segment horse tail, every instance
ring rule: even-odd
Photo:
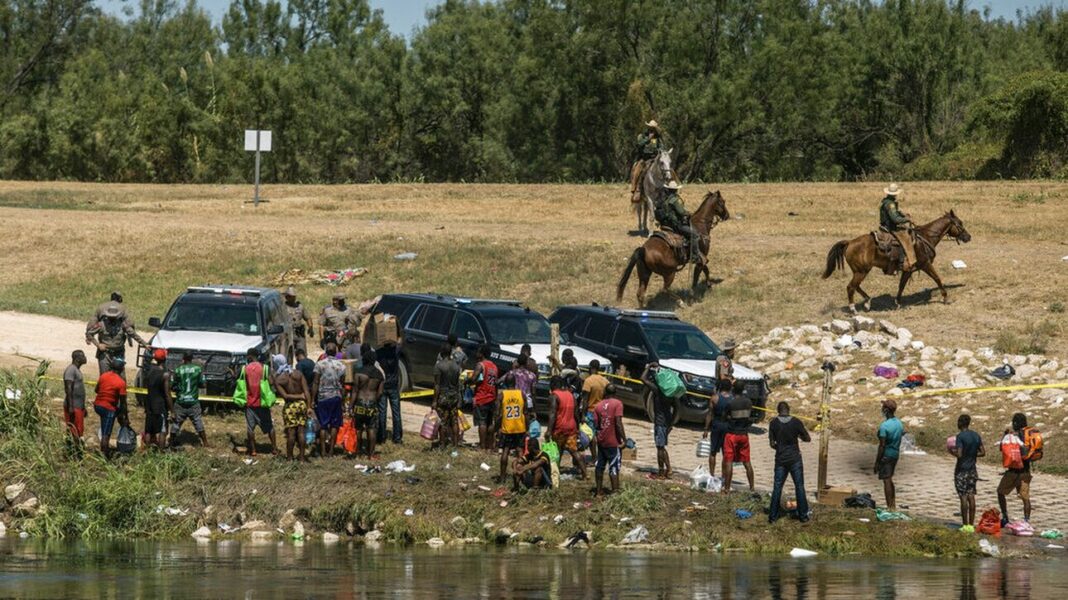
[[[823,280],[829,278],[835,270],[839,270],[844,269],[845,263],[845,252],[849,243],[846,239],[838,242],[832,247],[827,256],[826,265],[825,270],[822,275]]]
[[[645,251],[644,250],[644,246],[639,246],[632,254],[630,260],[621,277],[617,285],[617,301],[621,301],[626,287],[632,272],[636,266],[639,260],[644,260]]]

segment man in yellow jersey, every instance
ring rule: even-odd
[[[497,482],[502,483],[506,481],[507,473],[507,467],[510,456],[519,456],[524,452],[527,435],[526,402],[521,390],[515,388],[514,383],[507,383],[505,388],[500,389],[497,396],[496,411],[494,422],[498,433],[498,446],[500,450],[500,474]]]

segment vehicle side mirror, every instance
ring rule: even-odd
[[[278,335],[284,333],[284,328],[281,324],[276,324],[268,327],[267,332],[268,335]]]
[[[644,349],[638,346],[628,345],[626,348],[626,352],[631,355],[639,357],[648,357],[648,352]]]
[[[162,327],[162,323],[160,317],[151,317],[148,321],[148,326],[158,329]]]

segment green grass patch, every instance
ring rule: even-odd
[[[997,352],[1008,354],[1045,354],[1052,340],[1058,334],[1058,328],[1056,324],[1048,320],[1028,323],[1021,331],[1003,330],[998,334],[993,347]]]
[[[6,207],[32,209],[71,210],[90,211],[110,211],[125,210],[120,206],[105,202],[91,194],[79,191],[57,190],[13,190],[0,193],[0,207]]]

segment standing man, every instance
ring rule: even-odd
[[[875,464],[873,470],[883,482],[887,511],[896,511],[896,490],[893,479],[900,453],[900,446],[904,431],[903,423],[895,416],[897,405],[893,399],[887,399],[882,402],[882,412],[884,419],[878,430],[879,444]]]
[[[147,397],[145,403],[145,427],[146,443],[154,446],[161,451],[166,448],[166,434],[168,427],[168,416],[171,412],[173,405],[170,375],[165,368],[167,353],[165,349],[160,348],[153,351],[153,361],[143,370],[144,384],[147,391]]]
[[[314,410],[320,426],[319,445],[319,456],[324,457],[333,455],[338,431],[342,425],[343,419],[342,393],[346,368],[345,364],[336,358],[337,346],[335,341],[329,340],[324,344],[325,356],[315,364],[311,395],[313,400]]]
[[[374,351],[376,360],[384,375],[383,392],[378,404],[377,429],[377,443],[382,443],[386,440],[387,407],[392,415],[392,423],[391,440],[393,444],[402,444],[403,430],[400,399],[400,358],[398,344],[393,340],[387,340],[381,347]]]
[[[593,409],[595,415],[597,443],[598,448],[595,472],[596,496],[604,496],[603,479],[604,472],[607,468],[611,485],[611,493],[617,493],[619,489],[619,475],[621,468],[621,449],[626,438],[623,422],[623,406],[621,401],[615,397],[616,393],[616,386],[610,383],[605,386],[604,396]]]
[[[957,459],[954,474],[954,483],[956,491],[960,499],[962,527],[969,527],[969,533],[974,531],[976,507],[976,488],[978,479],[977,466],[977,458],[985,456],[985,450],[980,435],[976,432],[969,429],[971,418],[969,414],[961,414],[958,418],[957,424],[959,432],[954,445],[950,452]]]
[[[777,405],[778,415],[769,425],[769,442],[775,453],[774,479],[769,512],[769,523],[773,523],[779,519],[782,490],[788,473],[793,483],[799,520],[804,523],[809,521],[809,509],[805,492],[803,474],[803,463],[798,441],[810,442],[811,438],[803,423],[790,415],[790,408],[787,402],[781,401]]]
[[[664,395],[656,381],[656,373],[660,366],[656,362],[647,364],[641,379],[652,399],[653,409],[654,441],[657,451],[658,472],[654,478],[659,479],[670,479],[672,475],[669,453],[667,449],[669,436],[675,419],[675,410],[673,401]]]
[[[746,396],[736,390],[732,392],[728,407],[728,413],[727,432],[724,437],[722,470],[723,474],[723,493],[730,493],[733,474],[733,463],[740,463],[744,466],[750,491],[754,491],[755,487],[753,468],[751,464],[751,447],[748,432],[752,422],[752,401]]]
[[[359,344],[359,328],[361,320],[358,311],[347,305],[344,293],[338,292],[333,295],[331,306],[324,307],[320,313],[319,320],[322,334],[321,343],[325,347],[325,343],[331,339],[335,341],[339,347],[346,346],[353,343]]]
[[[206,379],[201,366],[193,362],[194,354],[190,351],[184,351],[182,358],[182,363],[176,368],[172,378],[172,390],[176,395],[170,434],[170,443],[172,448],[177,446],[178,436],[182,426],[187,419],[192,421],[194,429],[199,437],[204,448],[209,446],[202,415],[202,409],[199,399],[199,390],[206,385]]]
[[[310,399],[310,391],[304,376],[289,365],[286,356],[279,354],[272,356],[274,370],[274,385],[278,393],[285,401],[283,412],[283,420],[286,439],[286,460],[294,460],[293,451],[295,444],[298,448],[300,461],[307,462],[306,449],[306,443],[304,432],[308,415],[308,403]]]
[[[75,445],[80,452],[84,430],[85,403],[86,397],[84,379],[80,368],[88,362],[83,350],[74,350],[72,354],[72,363],[65,368],[63,375],[64,389],[64,418]]]
[[[903,250],[901,269],[906,271],[911,270],[916,261],[915,250],[908,231],[912,224],[911,218],[899,209],[898,201],[902,191],[896,183],[892,183],[884,191],[886,195],[880,205],[880,229],[893,234],[900,244]],[[889,274],[893,274],[897,265],[893,265]]]
[[[708,464],[709,474],[714,476],[718,454],[723,450],[728,429],[728,417],[730,409],[730,404],[733,400],[732,386],[730,381],[718,380],[717,384],[718,390],[715,400],[711,401],[706,416],[702,438],[708,439],[711,434]]]
[[[557,443],[561,453],[565,451],[571,456],[574,466],[578,471],[578,478],[582,480],[586,479],[586,467],[585,462],[578,449],[578,416],[579,412],[574,395],[567,387],[564,380],[561,376],[553,376],[550,380],[550,394],[549,421],[544,436],[546,441],[551,440]]]
[[[259,427],[262,432],[268,435],[270,441],[272,454],[278,454],[275,433],[270,409],[276,398],[275,393],[271,385],[269,367],[260,362],[260,352],[253,347],[246,352],[247,363],[241,370],[233,396],[235,403],[245,408],[247,430],[246,451],[249,456],[256,456],[255,428]]]
[[[460,401],[460,366],[454,359],[453,345],[446,343],[441,347],[434,371],[434,392],[431,409],[435,411],[439,419],[439,439],[441,448],[459,444],[459,435],[457,417]]]
[[[125,349],[127,344],[132,346],[134,340],[143,346],[147,346],[147,342],[137,333],[132,324],[127,318],[124,309],[119,303],[113,301],[106,304],[103,308],[103,315],[101,319],[88,325],[86,331],[86,343],[97,348],[96,357],[98,361],[98,367],[101,374],[112,370],[111,364],[116,358],[120,358],[125,366]]]
[[[478,427],[479,437],[479,448],[488,451],[493,449],[492,420],[495,411],[494,407],[497,397],[497,385],[498,369],[495,363],[489,360],[490,350],[488,345],[483,344],[478,347],[475,356],[476,363],[471,380],[474,387],[474,424]]]
[[[305,350],[296,350],[294,355],[295,361],[295,369],[305,377],[309,390],[313,382],[315,362],[308,357]]]
[[[375,365],[374,351],[369,350],[363,357],[363,365],[356,373],[353,384],[351,398],[354,423],[358,433],[359,446],[366,448],[366,458],[372,461],[375,457],[374,453],[376,437],[378,402],[383,393],[384,381],[382,373]],[[357,447],[357,457],[361,453]]]
[[[536,365],[532,371],[530,363],[533,359],[528,355],[524,355],[521,353],[511,369],[500,379],[500,383],[504,384],[508,384],[520,392],[524,399],[527,411],[533,412],[535,387],[537,379]]]
[[[129,418],[126,414],[127,386],[121,374],[125,364],[123,357],[114,357],[109,361],[110,369],[100,375],[95,390],[94,410],[100,418],[100,446],[102,454],[107,458],[111,457],[110,437],[117,418],[125,422]]]
[[[641,178],[649,161],[656,159],[663,146],[660,128],[656,120],[651,120],[645,124],[646,128],[645,132],[639,135],[636,146],[636,158],[631,168],[630,180],[631,184],[631,202],[636,204],[641,202]]]
[[[582,383],[581,394],[581,404],[584,408],[585,422],[593,429],[595,437],[597,434],[597,420],[594,414],[596,407],[604,397],[606,387],[609,385],[609,381],[600,373],[601,366],[599,360],[593,358],[588,365],[589,373]],[[599,443],[594,440],[591,440],[590,447],[592,456],[596,464]]]
[[[293,333],[293,346],[287,350],[287,358],[293,358],[299,350],[306,353],[307,349],[305,336],[315,338],[315,333],[311,317],[305,307],[298,301],[295,289],[291,286],[284,291],[285,306],[292,325]]]
[[[1033,458],[1033,450],[1027,443],[1029,439],[1027,417],[1022,413],[1015,413],[1012,418],[1011,429],[1007,429],[1001,443],[1016,443],[1020,445],[1020,452],[1022,459],[1022,468],[1007,468],[1002,477],[997,489],[997,496],[1002,515],[1002,526],[1007,525],[1010,520],[1008,515],[1007,498],[1008,494],[1015,491],[1021,499],[1023,506],[1024,521],[1030,522],[1032,507],[1030,499],[1030,484],[1032,480],[1031,465]]]
[[[496,431],[499,432],[498,443],[500,454],[500,472],[497,482],[503,484],[506,480],[508,462],[511,456],[519,457],[523,453],[527,436],[527,416],[526,401],[522,392],[513,385],[505,384],[507,388],[499,390],[496,405],[497,409],[494,421]]]

